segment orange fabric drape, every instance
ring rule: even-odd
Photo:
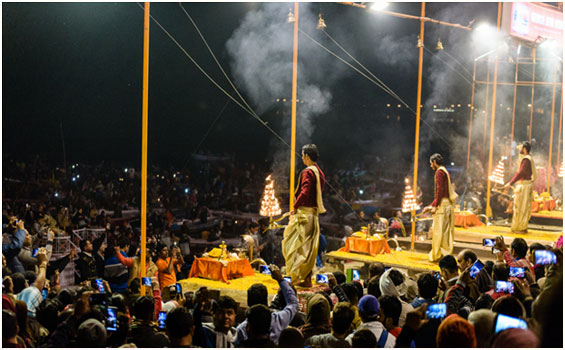
[[[479,219],[476,214],[472,213],[456,213],[455,216],[455,226],[467,228],[471,226],[484,226],[484,225]]]
[[[189,276],[189,278],[196,277],[200,277],[219,281],[220,280],[229,284],[228,280],[248,276],[253,276],[254,272],[248,260],[244,259],[229,261],[226,266],[216,259],[204,257],[202,258],[196,258],[193,263]]]
[[[388,244],[385,239],[376,240],[370,239],[369,240],[361,238],[355,237],[347,237],[345,247],[340,248],[339,251],[348,252],[358,252],[367,253],[373,256],[380,254],[386,254],[391,252]]]

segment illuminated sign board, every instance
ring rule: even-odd
[[[540,37],[547,39],[554,39],[561,46],[563,39],[563,13],[557,9],[549,6],[536,3],[524,2],[503,3],[503,15],[502,28],[512,36],[531,42],[535,41]]]

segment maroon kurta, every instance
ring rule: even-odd
[[[304,207],[317,207],[316,181],[316,177],[313,171],[308,169],[304,169],[301,174],[299,186],[297,193],[297,197],[293,208]],[[323,190],[325,182],[325,175],[317,164],[314,165],[318,168],[321,185],[321,189]]]
[[[444,171],[437,170],[435,174],[435,195],[434,200],[431,204],[434,208],[439,206],[443,198],[449,198],[448,180],[447,175]]]
[[[531,163],[528,158],[524,158],[521,162],[520,167],[518,171],[509,183],[511,185],[518,181],[523,180],[531,180],[532,176],[532,170]]]

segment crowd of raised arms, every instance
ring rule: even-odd
[[[342,271],[327,273],[327,283],[319,284],[318,292],[298,295],[297,290],[284,279],[278,265],[270,265],[271,277],[279,285],[278,294],[269,297],[266,285],[254,284],[247,291],[247,300],[237,302],[225,292],[205,289],[188,290],[177,282],[187,277],[193,258],[190,243],[184,244],[174,232],[170,208],[178,206],[197,210],[193,217],[203,219],[202,202],[211,208],[218,199],[231,206],[244,205],[242,190],[256,180],[263,187],[264,172],[250,173],[230,171],[223,175],[208,170],[206,174],[178,180],[179,174],[167,172],[157,185],[154,174],[150,203],[165,209],[150,214],[144,280],[140,279],[139,229],[121,218],[121,212],[139,203],[136,177],[119,169],[115,173],[82,170],[80,179],[68,180],[79,174],[65,174],[66,183],[57,183],[59,177],[46,172],[42,176],[28,168],[15,171],[11,178],[25,179],[23,183],[4,181],[2,265],[2,347],[293,347],[388,347],[415,348],[446,347],[563,347],[563,324],[562,237],[550,246],[515,238],[511,242],[500,237],[494,241],[496,252],[491,259],[478,260],[476,251],[466,249],[444,257],[438,262],[439,272],[412,273],[378,263],[372,264],[365,279],[349,281]],[[96,237],[74,238],[77,247],[62,255],[56,255],[58,238],[85,227],[102,228]],[[70,265],[74,266],[73,282],[61,283],[62,273]],[[112,210],[112,215],[101,212],[101,208]],[[246,226],[256,227],[256,223],[244,222]],[[301,308],[299,298],[306,298]]]

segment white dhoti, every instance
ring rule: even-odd
[[[451,254],[453,250],[454,226],[454,207],[448,198],[443,198],[437,208],[436,212],[433,216],[433,224],[432,228],[433,232],[432,241],[432,248],[429,254],[429,261],[437,261],[443,256]]]
[[[312,270],[315,264],[318,251],[320,231],[317,208],[303,207],[299,207],[296,211],[295,215],[290,217],[289,223],[284,232],[282,244],[282,251],[286,264],[286,274],[292,278],[292,281],[303,281]]]
[[[520,233],[527,231],[529,221],[531,217],[531,207],[533,196],[533,181],[522,180],[517,185],[514,191],[513,210],[513,214],[511,227],[511,231]]]

